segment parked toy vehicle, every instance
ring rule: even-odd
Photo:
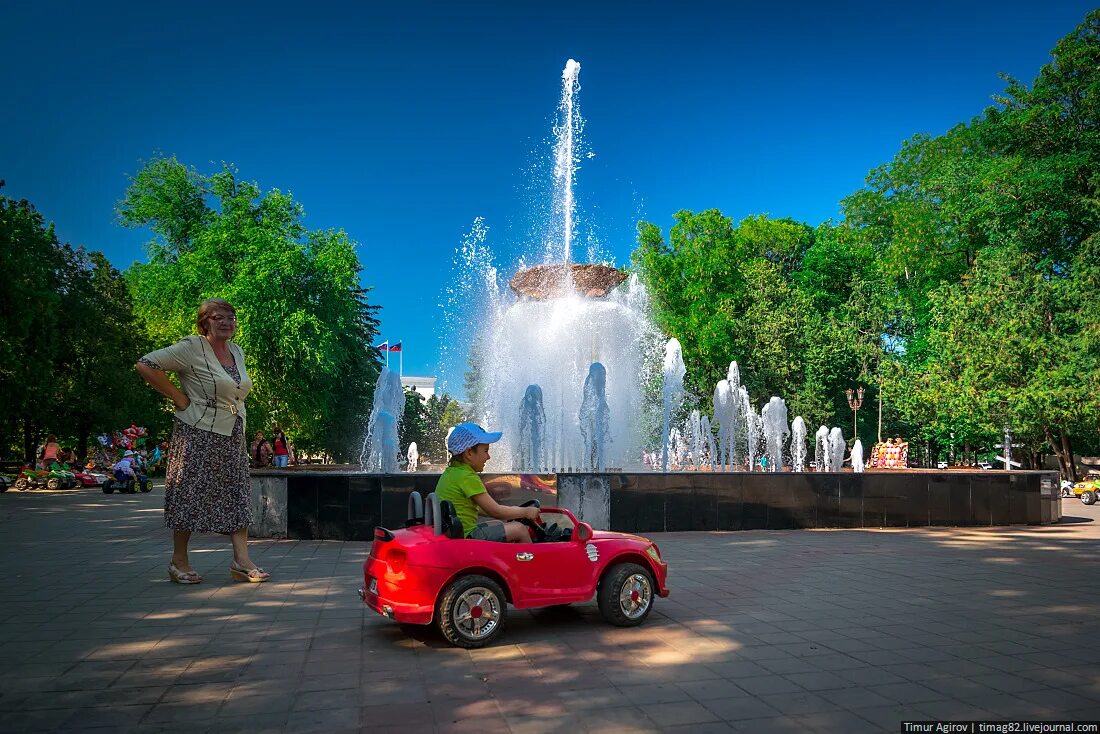
[[[404,529],[376,528],[370,556],[364,564],[364,588],[359,591],[368,608],[404,624],[435,625],[449,642],[462,648],[480,648],[495,640],[505,625],[508,603],[518,609],[566,605],[589,601],[595,594],[603,617],[616,626],[632,626],[642,623],[651,611],[656,596],[667,597],[667,567],[656,544],[640,536],[594,530],[561,507],[540,510],[551,523],[525,521],[536,540],[525,544],[466,539],[452,504],[430,494],[425,504],[415,491],[409,497],[409,518]]]
[[[5,474],[0,474],[0,493],[5,492],[10,488],[14,486],[16,481],[15,477]]]
[[[1100,474],[1090,473],[1083,480],[1073,485],[1072,494],[1081,499],[1082,503],[1086,505],[1094,505],[1100,498]]]
[[[65,467],[54,463],[50,470],[37,470],[25,468],[15,484],[16,489],[21,490],[45,488],[52,490],[69,489],[76,486],[77,481],[74,474]]]
[[[84,487],[101,487],[107,482],[109,478],[107,474],[96,472],[85,469],[74,472],[75,479]]]

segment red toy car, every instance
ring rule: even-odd
[[[667,597],[667,567],[656,544],[643,537],[613,532],[595,531],[562,507],[540,510],[551,522],[528,523],[535,542],[511,543],[466,539],[451,502],[441,502],[431,493],[425,506],[415,491],[409,497],[409,518],[404,529],[376,528],[371,554],[364,564],[364,587],[359,593],[369,608],[401,623],[425,625],[435,623],[447,641],[464,648],[479,648],[492,642],[504,627],[508,603],[519,609],[565,605],[587,601],[596,595],[601,613],[610,624],[626,627],[641,624],[651,612],[655,596]]]

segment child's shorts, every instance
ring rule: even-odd
[[[496,520],[486,520],[478,523],[474,528],[469,537],[471,539],[476,539],[500,542],[506,542],[506,534],[503,522]]]

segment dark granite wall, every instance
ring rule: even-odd
[[[611,529],[628,532],[818,528],[977,526],[1050,523],[1061,516],[1055,472],[934,473],[930,472],[800,473],[687,473],[613,475],[611,482],[610,519]]]
[[[687,473],[608,474],[610,528],[623,532],[876,527],[977,526],[1050,523],[1062,516],[1055,472],[910,472],[824,473]],[[400,527],[405,521],[408,493],[415,489],[425,496],[434,489],[439,474],[408,474],[386,475],[337,472],[287,472],[287,537],[303,539],[371,540],[375,526]],[[556,477],[487,474],[482,476],[497,500],[514,505],[537,496],[545,507],[557,505]]]

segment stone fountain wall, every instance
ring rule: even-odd
[[[563,506],[598,529],[643,533],[684,531],[820,528],[1036,525],[1058,522],[1062,514],[1056,471],[935,472],[931,471],[866,472],[862,473],[626,473],[537,475],[483,474],[491,493],[502,503],[517,504],[536,497],[545,506]],[[252,472],[254,522],[249,531],[255,537],[370,541],[376,526],[395,528],[404,525],[408,494],[415,489],[425,496],[435,488],[438,473],[385,474],[289,469]]]

